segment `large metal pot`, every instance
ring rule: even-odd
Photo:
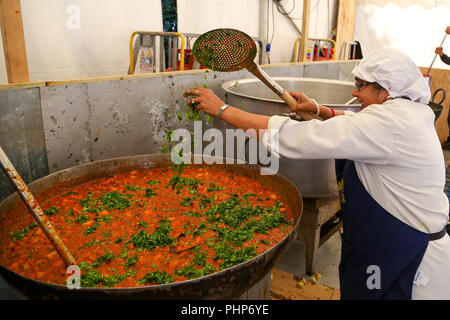
[[[274,267],[289,245],[296,237],[296,231],[302,212],[302,199],[300,193],[290,181],[280,175],[261,175],[259,166],[255,165],[219,164],[211,165],[191,165],[195,167],[207,166],[212,169],[243,175],[258,181],[278,192],[285,203],[289,205],[292,210],[294,218],[294,223],[290,232],[283,240],[267,251],[248,261],[204,277],[170,284],[141,287],[121,288],[93,288],[69,289],[65,286],[47,283],[26,277],[14,272],[0,264],[0,273],[10,285],[31,299],[233,299],[238,297],[257,283]],[[49,175],[34,182],[29,185],[31,192],[36,194],[57,184],[63,182],[73,186],[99,178],[135,169],[166,167],[173,166],[169,155],[140,155],[92,162],[60,171]],[[21,201],[17,194],[12,194],[0,204],[0,232],[5,231],[5,227],[8,222],[7,213],[14,208],[17,203]],[[7,246],[7,243],[2,243],[0,246]]]
[[[298,160],[281,157],[279,164],[279,173],[289,178],[294,183],[305,198],[317,198],[334,196],[338,193],[335,172],[334,160],[327,159],[315,160]],[[284,115],[290,111],[286,103],[282,100],[258,79],[242,79],[229,81],[223,84],[222,88],[226,91],[226,103],[253,113],[267,115]],[[329,105],[338,110],[348,110],[356,112],[360,111],[360,104],[346,104],[353,100],[351,93],[354,87],[354,82],[324,79],[306,78],[292,78],[286,77],[280,78],[274,77],[273,79],[288,91],[302,91],[309,97],[315,99],[320,105]]]

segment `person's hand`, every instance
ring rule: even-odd
[[[443,48],[441,47],[436,47],[435,52],[437,54],[440,56],[444,55],[443,54]]]
[[[215,117],[217,116],[221,106],[225,104],[220,98],[216,96],[214,92],[210,89],[201,87],[197,87],[186,91],[184,95],[185,97],[190,96],[195,96],[189,100],[187,104],[197,104],[195,110],[196,111],[201,110],[206,113]]]
[[[447,26],[446,30],[444,31],[448,34],[450,34],[450,26]]]
[[[315,114],[317,111],[317,107],[315,103],[310,99],[302,92],[289,92],[290,95],[294,97],[297,101],[297,102],[296,106],[292,107],[291,108],[291,112],[295,112],[297,113],[298,111],[311,112]]]

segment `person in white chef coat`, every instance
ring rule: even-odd
[[[291,111],[307,111],[321,118],[308,121],[298,121],[282,116],[268,116],[253,114],[225,104],[212,90],[200,87],[187,91],[194,97],[188,103],[198,103],[197,109],[223,120],[236,128],[258,130],[267,149],[286,157],[297,159],[347,159],[344,171],[344,191],[346,202],[346,209],[343,215],[342,253],[339,268],[341,299],[450,299],[450,239],[446,228],[449,217],[449,202],[444,192],[446,178],[443,152],[434,125],[434,113],[427,104],[430,99],[430,90],[416,64],[404,53],[395,49],[386,48],[370,52],[352,71],[355,78],[355,87],[351,93],[361,104],[361,111],[355,113],[348,111],[337,111],[331,107],[321,106],[301,92],[290,94],[297,99],[297,104]]]

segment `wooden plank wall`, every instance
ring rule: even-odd
[[[308,37],[309,32],[310,6],[310,0],[304,0],[303,2],[302,29],[302,39],[300,45],[300,62],[305,62],[306,58],[307,51]]]
[[[341,47],[344,41],[354,41],[354,29],[356,9],[356,0],[339,0],[338,11],[338,17],[336,35],[336,49],[335,56],[339,60]]]
[[[29,77],[27,60],[23,27],[22,20],[20,0],[0,0],[0,28],[1,28],[3,44],[5,60],[9,83],[21,83],[29,81]]]
[[[441,143],[447,140],[449,133],[448,121],[447,120],[449,112],[450,104],[450,70],[444,69],[431,69],[430,75],[432,79],[431,82],[431,89],[432,95],[438,88],[443,88],[446,93],[446,99],[441,103],[444,108],[437,120],[436,119],[435,126]],[[436,96],[435,103],[439,102],[442,96],[439,92]],[[428,71],[428,67],[420,67],[421,72],[424,74]]]

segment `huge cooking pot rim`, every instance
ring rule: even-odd
[[[126,290],[131,290],[134,292],[145,291],[151,288],[155,289],[162,288],[168,289],[171,287],[199,282],[207,278],[218,277],[232,269],[238,269],[247,265],[253,264],[256,260],[261,259],[262,255],[267,255],[274,251],[279,247],[283,245],[287,238],[292,236],[292,233],[296,232],[296,228],[299,222],[303,209],[303,204],[298,218],[295,222],[295,216],[293,216],[294,220],[292,228],[288,234],[274,246],[249,260],[233,266],[202,277],[166,284],[150,285],[148,286],[134,287],[95,288],[95,287],[75,289],[70,289],[66,286],[60,284],[50,283],[39,280],[22,275],[11,270],[0,263],[0,267],[20,278],[30,281],[42,286],[51,287],[61,290],[72,290],[90,292],[118,292]],[[145,155],[119,157],[91,162],[68,168],[55,172],[36,180],[29,184],[31,191],[33,186],[57,176],[64,176],[65,173],[75,170],[83,171],[82,169],[108,162],[119,162],[129,160],[135,160],[144,159],[151,156],[170,159],[170,155],[164,154],[149,154]],[[149,161],[142,163],[138,161],[132,162],[130,166],[125,167],[124,171],[136,169],[147,169],[164,167],[169,165],[159,165],[152,167],[155,163],[150,159]],[[223,157],[223,166],[239,167],[246,168],[246,171],[253,171],[261,169],[259,165],[241,164],[228,164]],[[17,193],[13,193],[0,203],[0,209],[8,202],[15,198],[19,198]],[[277,179],[284,180],[294,187],[302,201],[301,195],[293,183],[287,178],[279,174],[276,174]],[[186,164],[186,167],[205,166],[206,163],[198,164]],[[203,156],[211,161],[214,157]],[[71,275],[67,273],[67,278]],[[212,165],[216,167],[221,165]],[[39,192],[45,191],[45,187],[44,189]],[[93,179],[98,179],[98,176]],[[57,182],[54,185],[62,182]],[[22,201],[18,199],[15,201]]]
[[[253,83],[260,82],[259,79],[250,78],[248,79],[237,79],[228,81],[222,84],[222,88],[228,93],[247,98],[250,98],[258,100],[279,103],[285,103],[283,100],[266,98],[245,94],[232,90],[232,89],[240,84]],[[275,82],[288,81],[313,82],[320,83],[340,85],[349,86],[354,87],[354,82],[339,80],[316,78],[291,77],[271,77]]]

